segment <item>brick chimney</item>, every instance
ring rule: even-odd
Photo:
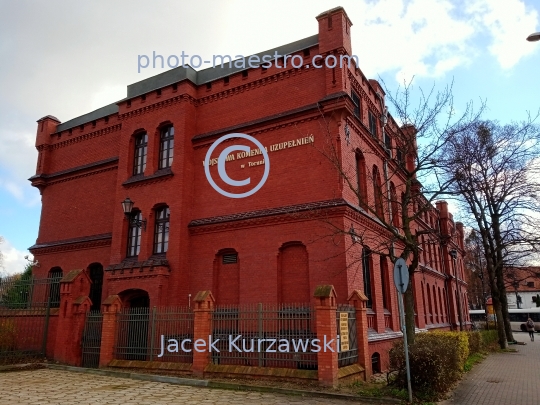
[[[51,134],[55,133],[57,127],[60,122],[56,117],[48,115],[36,121],[38,122],[35,146],[39,153],[36,170],[36,175],[44,173],[47,171],[49,148],[51,141]]]
[[[348,17],[343,7],[338,7],[319,14],[316,18],[319,24],[319,53],[322,54],[335,50],[342,50],[348,55],[352,55],[351,36],[350,37],[352,22]]]

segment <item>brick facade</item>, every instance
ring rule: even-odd
[[[313,293],[318,285],[333,285],[337,303],[345,303],[356,290],[364,291],[364,278],[357,260],[361,247],[352,245],[349,235],[329,236],[329,222],[345,230],[351,225],[375,238],[385,237],[374,219],[360,208],[357,199],[321,152],[332,138],[344,166],[355,165],[356,150],[371,150],[363,156],[368,173],[375,167],[382,176],[385,151],[369,132],[369,112],[381,116],[382,108],[378,94],[385,94],[375,80],[367,80],[357,66],[314,69],[310,59],[315,55],[352,55],[350,32],[352,24],[342,7],[318,15],[318,35],[279,48],[304,59],[303,67],[242,69],[213,68],[200,72],[181,67],[127,87],[129,96],[113,105],[63,123],[50,115],[39,120],[35,145],[39,152],[35,176],[30,179],[42,194],[42,215],[36,244],[30,249],[41,265],[34,272],[43,277],[54,267],[60,267],[64,275],[75,268],[87,272],[90,264],[100,263],[104,270],[102,300],[115,295],[123,306],[138,305],[162,306],[191,305],[198,291],[210,291],[217,305],[226,304],[316,302]],[[235,132],[247,133],[260,141],[269,150],[270,174],[265,185],[254,195],[239,200],[216,193],[205,177],[203,162],[210,145],[223,135]],[[427,240],[421,267],[414,280],[418,329],[445,328],[458,324],[455,272],[446,246],[431,246]],[[392,264],[371,256],[372,307],[366,309],[363,334],[368,337],[370,355],[380,353],[384,365],[387,350],[400,333],[396,293],[392,279]],[[464,231],[448,211],[446,203],[440,202],[417,226],[439,228],[461,252]],[[127,258],[128,222],[120,204],[128,195],[147,223],[141,234],[139,255]],[[253,185],[261,179],[265,165],[255,165],[263,158],[259,155],[241,158],[234,151],[235,160],[226,163],[227,173],[235,181],[250,177]],[[170,209],[169,240],[167,254],[154,254],[155,210],[165,205]],[[160,131],[171,124],[174,129],[174,156],[171,168],[159,169]],[[136,136],[144,132],[148,134],[147,163],[143,174],[133,175]],[[209,168],[217,184],[226,191],[238,193],[250,189],[229,186],[218,177],[217,164]],[[360,115],[354,116],[351,89],[361,98]],[[107,303],[105,310],[108,328],[104,338],[110,339],[112,305]],[[374,204],[374,188],[366,187],[367,204]],[[212,155],[213,159],[231,142],[223,142]],[[224,263],[226,254],[236,255],[236,263]],[[458,257],[456,270],[463,281],[462,262]],[[459,289],[466,309],[466,287]],[[104,353],[100,364],[105,364],[112,354]],[[58,338],[66,333],[58,321]],[[206,360],[196,358],[198,371]],[[407,130],[394,125],[393,131]],[[330,380],[337,378],[332,369]]]

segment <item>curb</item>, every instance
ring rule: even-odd
[[[399,404],[402,402],[398,399],[383,397],[361,397],[349,394],[345,394],[303,390],[299,390],[275,387],[248,385],[207,380],[202,380],[151,374],[123,372],[114,370],[96,369],[54,364],[49,364],[39,363],[49,369],[68,371],[112,377],[127,378],[144,381],[157,382],[188,386],[213,388],[218,389],[274,393],[291,396],[312,397],[316,397],[330,399],[338,399],[352,401],[356,401],[362,403],[387,404]]]

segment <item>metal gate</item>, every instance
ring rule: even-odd
[[[91,311],[87,313],[82,339],[82,367],[97,368],[99,365],[100,352],[102,331],[103,314],[98,310],[96,311]]]

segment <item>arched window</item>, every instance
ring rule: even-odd
[[[291,241],[283,244],[279,250],[278,261],[278,299],[280,303],[286,303],[309,302],[311,298],[311,293],[309,271],[309,258],[307,249],[305,245],[299,241]]]
[[[426,305],[425,299],[424,284],[424,283],[421,284],[422,292],[422,299],[424,314],[424,321],[426,325],[428,322],[428,309]]]
[[[375,211],[377,216],[381,218],[383,217],[383,210],[382,191],[382,187],[381,180],[377,166],[373,166],[373,183],[374,189],[375,207]]]
[[[215,295],[216,303],[220,305],[238,305],[240,298],[239,290],[240,282],[240,260],[238,252],[232,248],[224,248],[217,252],[214,262],[214,270],[213,291],[216,291]]]
[[[140,211],[132,211],[131,216],[132,220],[130,221],[128,233],[127,257],[135,257],[139,254],[140,250],[141,238],[142,228],[138,225],[142,220],[142,215]]]
[[[159,165],[159,169],[162,169],[171,167],[173,159],[174,143],[174,126],[168,126],[162,128],[160,132],[160,148]]]
[[[437,324],[438,323],[440,322],[439,317],[439,311],[437,297],[436,291],[436,287],[433,284],[433,296],[434,310]]]
[[[377,352],[376,352],[371,356],[372,368],[372,374],[376,374],[381,372],[381,367],[380,354]]]
[[[371,267],[371,253],[370,248],[364,247],[362,254],[362,265],[363,271],[364,289],[364,293],[368,299],[366,306],[368,308],[372,308],[373,304],[372,299],[372,290]]]
[[[366,166],[364,156],[358,149],[355,153],[356,164],[357,186],[358,191],[357,192],[359,200],[359,205],[366,208],[367,202],[367,191],[366,170]]]
[[[428,324],[429,324],[433,323],[432,318],[433,320],[433,313],[431,297],[431,293],[429,284],[426,284],[427,295],[428,307]]]
[[[166,253],[168,249],[169,233],[169,222],[170,212],[169,207],[164,207],[158,208],[155,212],[155,219],[154,242],[154,254]]]
[[[59,267],[54,267],[49,271],[48,276],[49,288],[49,292],[48,296],[50,300],[50,308],[60,308],[60,281],[63,276],[63,270]]]
[[[397,195],[395,186],[392,181],[390,184],[391,203],[392,217],[392,223],[395,227],[399,227],[400,222],[399,213],[399,204],[397,199]]]
[[[146,132],[138,134],[135,138],[134,162],[133,171],[133,175],[139,175],[144,173],[146,166],[147,154],[148,140],[148,136]]]
[[[381,282],[382,296],[383,308],[386,309],[390,309],[389,303],[388,300],[388,283],[387,279],[388,275],[388,268],[387,261],[386,257],[382,256],[380,256],[380,264]]]

